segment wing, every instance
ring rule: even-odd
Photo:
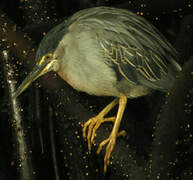
[[[105,56],[108,60],[114,64],[118,71],[124,78],[133,83],[142,83],[144,80],[153,83],[159,82],[168,78],[171,71],[180,71],[181,68],[176,61],[177,59],[177,53],[171,45],[162,35],[158,30],[147,21],[143,18],[129,11],[125,10],[107,7],[100,7],[84,10],[74,15],[70,20],[75,21],[76,18],[76,24],[85,28],[89,29],[97,35],[97,40],[101,47],[104,52]]]
[[[180,71],[180,66],[176,62],[177,56],[174,49],[167,44],[159,41],[162,39],[158,39],[156,42],[152,37],[152,33],[148,38],[144,36],[150,35],[144,33],[140,35],[133,33],[128,35],[124,37],[125,35],[120,34],[124,40],[123,42],[112,40],[105,38],[100,35],[98,37],[100,45],[104,51],[106,57],[116,65],[120,74],[126,79],[130,82],[137,84],[142,84],[150,87],[154,87],[157,89],[167,89],[169,83],[174,77],[174,72]],[[109,36],[112,32],[108,32]],[[128,43],[124,43],[127,39]],[[132,36],[132,39],[127,37]],[[159,36],[156,38],[160,38]]]
[[[167,63],[163,60],[151,50],[146,51],[142,51],[142,50],[136,47],[126,45],[115,42],[110,42],[103,39],[104,40],[100,39],[100,44],[105,53],[105,56],[109,58],[113,63],[117,65],[119,71],[124,78],[131,82],[136,83],[138,82],[137,75],[138,74],[148,80],[153,82],[161,79],[161,75],[163,74],[167,74],[168,70]]]

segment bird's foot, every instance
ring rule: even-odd
[[[123,94],[121,92],[119,100],[118,98],[115,99],[109,104],[96,116],[90,119],[84,124],[83,131],[83,137],[85,138],[87,137],[89,152],[91,149],[91,144],[93,143],[96,133],[96,131],[103,122],[113,122],[114,124],[112,131],[108,139],[105,140],[101,142],[98,148],[97,153],[99,154],[103,147],[103,146],[107,144],[105,156],[104,161],[104,172],[106,172],[108,164],[109,164],[111,154],[113,150],[116,143],[116,138],[119,136],[125,136],[126,134],[126,132],[124,131],[118,132],[121,121],[125,108],[127,100],[127,97]],[[116,118],[114,117],[104,118],[105,116],[118,102],[119,104],[118,110]],[[88,130],[87,136],[86,134],[87,128]]]
[[[84,124],[83,131],[83,137],[86,138],[87,138],[89,152],[91,149],[91,145],[94,141],[94,140],[96,133],[97,129],[99,128],[102,123],[107,122],[115,122],[115,119],[117,118],[113,117],[105,118],[100,116],[101,115],[96,116],[90,119]],[[86,137],[86,132],[88,128],[88,132]]]
[[[124,136],[126,135],[126,131],[123,130],[118,133],[118,134],[111,132],[111,135],[105,140],[101,142],[97,150],[97,154],[99,154],[101,151],[104,145],[106,145],[108,142],[107,148],[106,146],[106,151],[104,161],[104,172],[105,174],[107,170],[107,166],[109,165],[111,154],[113,150],[116,143],[116,138],[120,136]]]

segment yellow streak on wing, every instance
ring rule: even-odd
[[[154,73],[152,69],[146,61],[145,62],[145,63],[148,68],[155,78],[157,80],[161,79],[159,78],[158,77],[155,73]]]
[[[140,51],[136,51],[136,54],[141,57],[143,57],[143,55],[138,52]]]
[[[124,61],[122,62],[126,63],[124,60],[124,58],[123,51],[121,51],[121,47],[119,47],[118,52],[119,50],[120,60],[120,61]]]
[[[138,68],[137,70],[145,77],[147,77],[145,78],[151,80],[143,70],[145,69],[143,68],[144,69]]]
[[[167,67],[163,61],[162,62],[161,58],[158,57],[158,56],[154,54],[154,55],[163,66],[167,69]]]
[[[109,54],[112,55],[113,55],[113,51],[114,47],[112,43],[111,42],[110,48],[111,46],[111,52],[109,49]]]
[[[135,85],[136,85],[136,83],[130,80],[129,80],[120,67],[119,63],[118,66],[119,71],[124,78],[131,83]]]
[[[167,74],[164,70],[162,66],[155,60],[157,59],[152,58],[155,63],[161,70],[164,74]]]
[[[115,49],[115,61],[119,60],[118,59],[118,51],[115,47],[114,51]]]
[[[113,59],[111,55],[113,55],[113,50],[114,46],[113,48],[111,43],[111,52],[104,46],[102,42],[100,42],[100,44],[105,53],[106,56],[116,64],[118,64],[118,62],[114,59]]]
[[[107,52],[108,50],[107,49],[101,41],[100,44],[104,51]]]
[[[145,68],[142,68],[142,69],[147,76],[150,81],[153,81],[154,78],[151,76]]]
[[[127,50],[123,51],[129,55],[129,56],[133,57],[134,55],[128,51]]]
[[[112,56],[111,57],[108,53],[107,55],[111,61],[112,60],[115,64],[120,64],[115,60],[117,59],[113,59]]]
[[[113,59],[113,61],[117,62],[118,53],[116,47],[112,46],[112,52],[110,54],[111,56],[111,59]],[[114,54],[115,54],[115,58],[112,57],[113,55]]]
[[[135,66],[127,57],[124,57],[124,60],[133,67],[136,68],[136,64]]]
[[[156,60],[153,58],[154,61],[160,68],[164,74],[168,74],[164,70],[163,67],[161,65],[163,65],[167,69],[167,67],[164,62],[157,55],[154,54],[154,57],[156,58]],[[158,60],[160,63],[157,62],[156,60]],[[160,64],[162,64],[160,65]]]

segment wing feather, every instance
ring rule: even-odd
[[[151,25],[148,21],[141,17],[129,11],[125,10],[108,7],[98,7],[84,10],[74,15],[71,19],[72,22],[76,22],[77,25],[88,30],[88,29],[95,33],[100,46],[104,53],[106,59],[113,64],[118,71],[124,78],[133,83],[143,83],[143,79],[151,88],[154,84],[156,87],[163,86],[169,78],[169,74],[173,71],[177,72],[181,70],[181,68],[176,61],[178,60],[178,55],[176,51],[172,46],[155,27]]]

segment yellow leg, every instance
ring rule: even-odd
[[[109,138],[101,142],[98,148],[96,153],[99,154],[101,151],[103,146],[109,142]],[[118,137],[122,136],[126,136],[126,132],[127,131],[123,130],[119,132],[117,136]]]
[[[107,167],[109,164],[110,157],[116,143],[116,138],[119,136],[125,136],[126,134],[125,130],[118,133],[118,132],[121,121],[126,105],[127,101],[127,97],[123,94],[120,94],[119,102],[119,106],[116,118],[115,117],[105,118],[103,117],[118,103],[118,99],[113,100],[110,104],[105,107],[98,115],[90,119],[84,124],[83,131],[83,137],[86,138],[86,132],[88,127],[87,142],[88,140],[88,148],[90,151],[91,147],[92,142],[93,143],[96,132],[96,131],[103,122],[114,122],[114,125],[111,133],[108,139],[105,140],[101,142],[98,148],[97,153],[99,154],[103,146],[108,143],[107,147],[106,148],[106,152],[104,160],[104,172],[108,171],[107,170]]]
[[[103,117],[118,103],[118,99],[117,98],[115,99],[109,104],[96,116],[90,119],[84,124],[83,131],[83,137],[86,138],[86,132],[88,127],[87,142],[88,140],[88,149],[91,150],[91,144],[93,143],[96,131],[103,122],[113,122],[115,121],[115,117],[105,118]]]
[[[114,124],[112,131],[108,139],[104,140],[99,146],[97,153],[100,153],[101,150],[104,145],[108,143],[107,147],[106,148],[106,152],[104,160],[104,174],[107,170],[107,167],[109,164],[110,157],[116,143],[116,140],[117,136],[124,135],[125,135],[125,131],[121,131],[119,134],[118,132],[120,125],[121,121],[126,105],[127,101],[127,97],[123,94],[121,94],[119,100],[119,106],[117,116],[115,121]]]

